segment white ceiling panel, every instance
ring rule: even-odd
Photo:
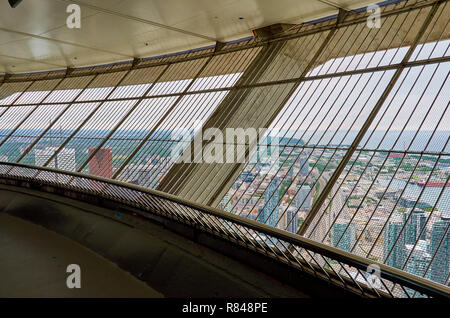
[[[108,63],[129,60],[135,57],[146,57],[199,47],[212,44],[216,41],[227,41],[251,35],[253,29],[277,23],[298,23],[334,14],[338,7],[352,9],[366,5],[375,1],[337,0],[166,0],[24,0],[15,9],[11,8],[6,0],[0,0],[0,72],[13,73],[39,71]],[[66,25],[67,14],[66,9],[71,2],[81,6],[81,29],[69,29]]]

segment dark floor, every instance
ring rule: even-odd
[[[213,250],[175,233],[164,226],[145,219],[60,196],[11,186],[0,186],[0,297],[169,297],[309,297],[305,293],[283,283],[249,265],[226,256],[219,251]],[[68,289],[66,285],[67,274],[66,269],[69,264],[78,264],[81,268],[81,289]]]
[[[0,212],[0,297],[161,297],[162,295],[144,283],[111,262],[73,241],[42,227],[5,214]],[[66,279],[70,274],[66,273],[66,269],[69,264],[79,264],[81,269],[81,289],[69,289],[66,285]]]

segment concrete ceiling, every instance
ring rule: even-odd
[[[299,23],[337,13],[338,8],[353,9],[362,7],[376,1],[350,0],[82,0],[24,0],[14,9],[10,7],[7,0],[0,0],[0,73],[17,73],[59,69],[115,62],[179,51],[231,40],[251,35],[253,29],[277,23]],[[81,29],[69,29],[65,23],[69,14],[65,11],[70,3],[81,5]]]

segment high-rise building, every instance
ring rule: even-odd
[[[405,231],[400,236],[400,233],[403,227],[403,216],[400,214],[394,214],[391,219],[386,226],[384,231],[383,246],[383,252],[385,263],[390,266],[398,268],[402,268],[405,258]]]
[[[307,176],[307,175],[309,171],[309,166],[307,158],[307,156],[300,156],[299,161],[300,175],[303,176]]]
[[[286,211],[286,226],[285,230],[292,233],[297,233],[298,229],[298,219],[296,211],[293,211],[290,210]]]
[[[428,245],[426,241],[420,240],[416,246],[408,244],[406,246],[406,255],[410,255],[407,263],[404,270],[414,275],[428,279],[431,279],[431,273],[429,269],[429,265],[432,259],[431,255],[427,251],[427,247]],[[411,295],[415,293],[412,289],[406,287],[406,291]],[[420,294],[416,294],[416,298],[420,298],[425,297]]]
[[[333,246],[348,252],[352,249],[355,242],[355,226],[353,223],[349,224],[345,222],[336,222],[333,226],[332,241],[333,239]]]
[[[279,180],[276,176],[269,185],[265,192],[264,197],[264,208],[260,213],[258,219],[259,222],[264,223],[271,226],[275,226],[278,221],[278,212],[279,194],[278,192]]]
[[[406,255],[410,255],[408,262],[406,265],[406,271],[412,274],[429,279],[431,278],[430,271],[426,271],[431,261],[431,256],[426,250],[426,243],[424,240],[422,244],[418,243],[413,251],[414,245],[409,244],[405,245]]]
[[[424,211],[420,210],[414,210],[407,213],[403,213],[403,222],[406,223],[405,230],[405,244],[409,244],[414,245],[420,235],[422,240],[426,238],[426,233],[425,229],[421,235],[422,228],[425,226],[426,220],[426,216],[424,215]],[[408,216],[409,220],[407,221]]]
[[[311,208],[311,190],[310,186],[306,185],[303,185],[298,191],[296,198],[296,205],[299,210],[309,211]]]
[[[112,178],[113,173],[112,160],[112,148],[100,148],[95,154],[89,161],[89,173],[92,175],[108,178]],[[89,156],[91,156],[94,152],[96,148],[89,148]]]
[[[75,153],[75,149],[71,148],[63,148],[58,153],[49,163],[47,167],[53,168],[70,171],[75,171],[76,169]],[[43,149],[38,149],[34,151],[35,157],[35,165],[39,166],[43,166],[55,153],[59,149],[56,147],[47,147]]]
[[[450,258],[450,232],[448,228],[450,221],[450,213],[442,216],[440,221],[434,223],[432,228],[431,235],[431,255],[434,255],[434,259],[430,268],[431,272],[431,280],[441,283],[445,283],[449,274]]]
[[[417,210],[417,213],[413,214],[413,218],[415,216],[417,219],[416,224],[417,222],[417,236],[421,236],[418,238],[421,240],[426,240],[427,232],[426,228],[427,218],[424,211],[422,210]]]

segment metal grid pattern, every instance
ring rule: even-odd
[[[133,212],[145,217],[153,215],[166,218],[192,226],[223,239],[230,240],[242,247],[256,252],[292,267],[300,272],[339,286],[364,297],[407,297],[444,298],[449,296],[449,288],[405,273],[384,265],[380,265],[380,277],[379,287],[372,286],[366,270],[370,264],[370,260],[300,237],[254,221],[189,201],[164,193],[137,186],[102,178],[48,168],[39,168],[31,165],[0,163],[0,183],[10,185],[38,188],[42,191],[85,200],[90,195],[125,206],[131,207]],[[71,185],[67,184],[66,180],[72,180]]]
[[[79,172],[155,188],[163,184],[165,191],[276,227],[443,284],[448,285],[450,260],[449,206],[449,144],[448,76],[450,64],[448,15],[450,8],[448,1],[403,1],[382,7],[381,28],[367,28],[367,12],[340,13],[337,19],[295,27],[269,40],[247,40],[228,44],[221,48],[207,48],[166,56],[112,65],[53,72],[4,76],[0,89],[0,160]],[[261,158],[250,149],[248,160],[242,164],[174,164],[167,157],[173,147],[189,148],[196,131],[209,127],[269,127],[257,148],[272,140],[279,140],[279,159]],[[318,264],[356,281],[361,278],[357,272],[353,277],[343,264],[330,263],[324,257]],[[192,133],[192,139],[180,141],[176,136],[181,131]],[[77,178],[65,178],[69,186],[78,186]],[[310,260],[306,254],[293,255]]]

